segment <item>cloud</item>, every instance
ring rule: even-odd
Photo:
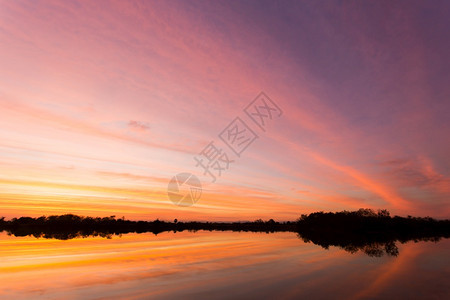
[[[381,163],[381,165],[387,168],[386,174],[391,178],[403,184],[403,185],[419,187],[424,186],[436,186],[448,181],[448,178],[436,171],[433,166],[431,161],[427,158],[422,156],[408,159],[393,159]]]
[[[146,123],[145,123],[138,121],[136,121],[132,120],[128,122],[128,127],[131,129],[136,131],[140,131],[140,132],[149,130],[150,126]]]
[[[34,171],[43,182],[57,182],[64,178],[73,185],[105,185],[104,190],[87,193],[84,187],[79,190],[88,195],[114,194],[117,183],[125,185],[117,198],[129,198],[130,206],[137,205],[135,187],[149,181],[157,188],[159,199],[165,200],[168,176],[194,169],[192,156],[217,135],[263,89],[285,112],[230,171],[210,193],[205,193],[198,211],[182,211],[183,216],[199,216],[204,212],[210,216],[244,219],[276,212],[291,219],[304,211],[368,207],[388,204],[393,214],[422,213],[425,206],[433,215],[444,215],[450,193],[448,121],[449,102],[445,101],[447,72],[430,64],[432,58],[441,66],[448,49],[442,40],[423,33],[414,5],[405,10],[381,5],[361,5],[331,6],[333,18],[323,6],[300,6],[277,5],[277,9],[238,2],[230,4],[204,3],[200,6],[184,2],[176,6],[163,2],[136,6],[126,2],[112,2],[107,9],[95,2],[76,4],[47,1],[45,5],[31,6],[9,1],[0,12],[0,39],[6,41],[0,49],[1,62],[4,66],[0,72],[1,90],[0,149],[3,177],[9,173],[14,180],[34,177]],[[168,215],[176,209],[164,201],[160,210]],[[50,166],[76,166],[73,170],[52,170]],[[58,186],[58,191],[65,190],[79,196],[69,186]],[[23,185],[23,194],[34,190],[34,186]],[[432,33],[437,25],[431,25],[425,30]],[[106,204],[89,197],[99,207]],[[159,209],[153,201],[147,207]],[[259,207],[250,206],[256,199]],[[133,212],[141,215],[140,207]]]

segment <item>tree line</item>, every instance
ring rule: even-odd
[[[391,217],[387,210],[360,209],[356,211],[326,212],[317,212],[301,215],[296,221],[278,222],[272,219],[265,221],[259,219],[252,222],[199,222],[195,221],[183,222],[176,219],[170,222],[157,219],[153,221],[134,221],[114,216],[104,217],[87,217],[68,214],[36,217],[23,217],[6,220],[4,217],[0,218],[0,231],[6,231],[9,235],[20,236],[33,236],[37,238],[54,238],[64,240],[80,237],[99,236],[108,238],[122,234],[151,232],[157,234],[167,231],[177,232],[186,230],[193,231],[201,230],[216,231],[277,232],[296,232],[299,238],[306,242],[311,242],[327,249],[331,246],[336,246],[352,253],[360,251],[372,256],[391,255],[398,255],[398,250],[395,244],[397,241],[402,243],[412,240],[421,240],[436,241],[450,236],[450,220],[438,220],[428,217]]]

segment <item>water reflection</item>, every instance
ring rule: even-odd
[[[437,242],[441,240],[442,236],[427,236],[421,237],[417,235],[413,237],[407,235],[398,237],[393,237],[389,235],[361,235],[338,233],[332,232],[328,233],[321,231],[317,232],[308,230],[309,231],[296,232],[297,237],[306,243],[312,243],[320,246],[325,249],[329,249],[330,246],[335,246],[353,254],[359,251],[371,257],[382,257],[383,255],[394,256],[399,256],[399,249],[396,243],[405,243],[409,241],[420,241]],[[67,240],[78,238],[100,237],[102,238],[111,239],[114,237],[121,237],[124,233],[116,233],[92,231],[84,232],[86,231],[68,232],[64,231],[62,232],[35,232],[30,234],[26,233],[14,233],[8,232],[7,234],[11,236],[32,236],[36,238]],[[155,236],[165,231],[152,231]],[[188,232],[198,232],[198,230],[188,230]],[[175,233],[180,231],[172,231]]]
[[[319,233],[303,232],[301,233],[297,233],[298,238],[302,239],[306,243],[312,242],[313,243],[320,246],[325,249],[329,249],[330,246],[338,247],[350,253],[356,253],[360,251],[365,254],[372,257],[381,257],[384,255],[393,256],[395,257],[399,255],[399,248],[397,247],[397,243],[406,243],[409,241],[419,242],[417,241],[433,242],[437,243],[443,238],[438,236],[432,237],[417,237],[413,238],[409,237],[405,237],[397,239],[388,236],[372,235],[361,235],[329,234]]]
[[[449,264],[447,254],[450,246],[447,239],[437,243],[422,242],[398,244],[399,257],[385,256],[375,259],[359,251],[351,254],[336,247],[330,247],[327,251],[312,243],[305,243],[292,233],[209,232],[205,231],[185,232],[166,232],[156,235],[152,233],[113,235],[109,240],[99,236],[64,240],[9,236],[4,233],[0,234],[0,298],[22,299],[37,298],[116,298],[199,299],[259,298],[296,299],[300,297],[319,298],[415,298],[427,295],[431,298],[448,295]]]
[[[438,241],[442,238],[450,238],[450,220],[436,220],[429,217],[410,217],[406,218],[397,216],[391,217],[387,210],[362,209],[355,211],[327,212],[317,212],[302,216],[295,222],[277,222],[272,219],[264,221],[260,219],[253,222],[179,222],[175,220],[171,222],[157,220],[153,221],[133,221],[113,216],[100,218],[79,216],[71,214],[55,216],[42,216],[37,218],[23,217],[6,220],[0,217],[0,229],[16,236],[32,236],[36,238],[67,240],[76,238],[101,237],[110,239],[114,236],[133,232],[138,233],[151,232],[156,235],[163,232],[171,231],[176,232],[206,230],[213,231],[254,232],[296,232],[299,238],[306,242],[311,242],[326,249],[334,245],[351,253],[362,252],[371,257],[394,256],[399,256],[398,242],[403,243],[410,241]]]

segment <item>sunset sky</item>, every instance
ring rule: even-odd
[[[68,213],[95,216],[124,216],[131,219],[228,220],[248,220],[262,219],[292,220],[308,212],[386,208],[393,214],[448,218],[450,213],[450,1],[440,1],[312,1],[0,1],[0,215],[7,218]],[[194,158],[212,141],[235,161],[213,182],[200,174],[203,190],[202,198],[191,207],[176,206],[167,197],[169,179],[180,172],[202,173]],[[238,157],[217,137],[235,117],[240,117],[259,137]],[[269,122],[264,132],[245,114],[244,108],[263,91],[284,112]]]

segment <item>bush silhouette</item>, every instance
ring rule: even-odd
[[[324,212],[317,212],[307,215],[303,214],[296,222],[278,222],[273,219],[266,221],[259,219],[253,222],[233,222],[229,223],[207,222],[182,222],[176,219],[172,222],[168,222],[157,219],[153,221],[133,221],[127,220],[123,217],[118,219],[114,216],[100,218],[86,217],[69,214],[54,216],[43,216],[36,218],[26,217],[14,218],[8,221],[4,217],[0,218],[0,230],[15,236],[32,236],[38,238],[52,238],[65,240],[80,237],[97,236],[108,238],[126,233],[136,233],[151,232],[157,234],[166,231],[171,231],[175,232],[187,230],[192,231],[202,230],[217,231],[285,232],[296,232],[299,238],[306,242],[311,242],[327,249],[331,246],[339,247],[351,253],[361,251],[368,255],[378,257],[385,254],[393,256],[398,256],[397,241],[402,243],[412,240],[438,241],[442,238],[448,238],[450,231],[450,220],[436,220],[429,217],[422,218],[409,216],[405,218],[397,216],[391,217],[387,210],[380,210],[376,212],[370,209],[359,209],[358,211]]]

